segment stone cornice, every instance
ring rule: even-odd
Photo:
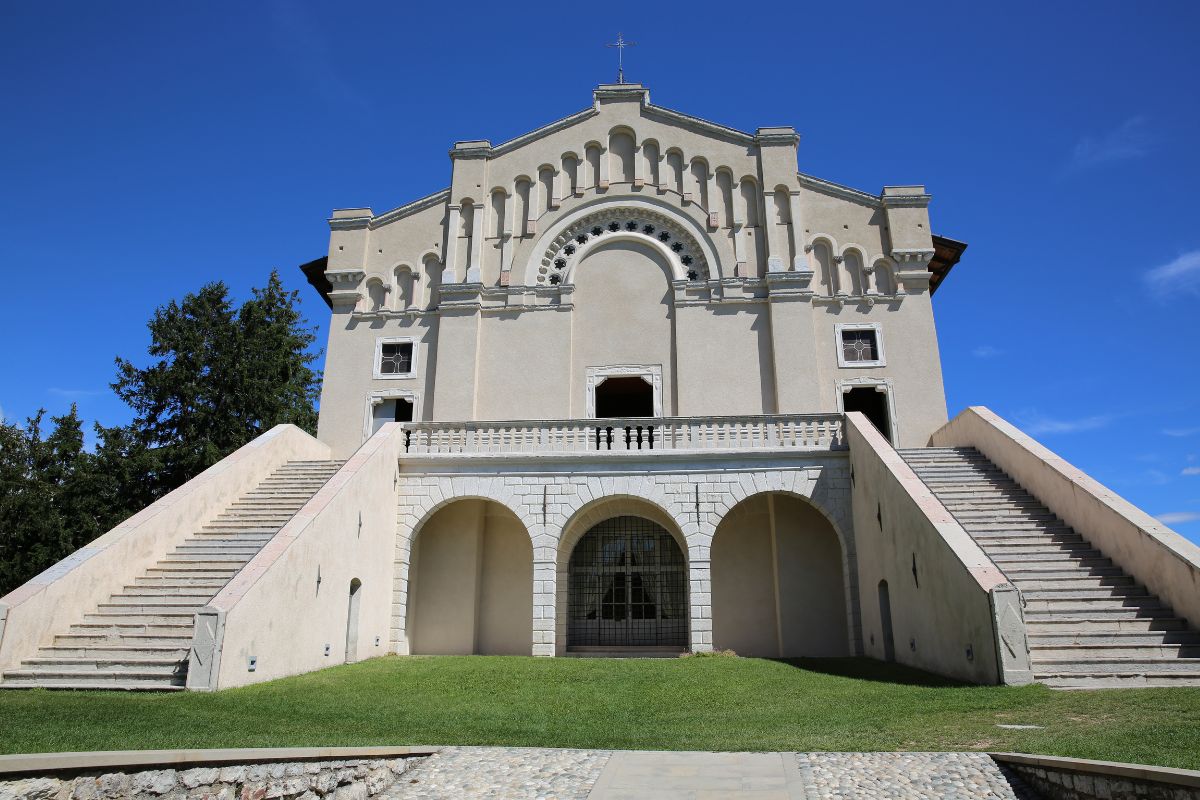
[[[370,220],[369,227],[373,229],[434,206],[446,203],[450,198],[451,189],[447,188],[410,202],[401,206],[373,217]]]
[[[904,195],[886,194],[878,198],[885,208],[927,208],[932,198],[930,194],[923,193],[921,194],[908,194]]]
[[[493,146],[490,152],[491,158],[506,154],[540,138],[572,126],[592,117],[599,113],[593,106],[550,123],[535,130]]]
[[[490,142],[486,140],[457,141],[449,152],[451,159],[485,159],[491,157],[493,151]]]
[[[804,187],[826,195],[866,205],[872,208],[881,208],[882,204],[879,196],[802,173],[797,173],[800,184]]]
[[[748,133],[697,117],[652,104],[647,103],[644,109],[647,116],[656,116],[697,132],[705,133],[726,138],[736,143],[747,144],[753,144],[757,141],[754,136]]]
[[[770,127],[759,127],[754,138],[758,144],[769,146],[797,146],[801,138],[791,126],[772,126]]]

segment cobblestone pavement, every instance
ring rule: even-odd
[[[982,753],[798,753],[797,757],[807,794],[806,800],[840,800],[844,798],[896,798],[904,800],[922,800],[926,798],[950,798],[968,800],[1036,800],[1036,796],[1017,779],[1008,777],[990,757]]]
[[[384,800],[425,800],[435,798],[500,798],[516,800],[585,800],[610,757],[610,751],[557,749],[478,747],[447,747],[410,769],[390,788],[378,796]]]
[[[372,800],[426,800],[432,798],[487,798],[527,800],[703,800],[723,798],[767,800],[1038,800],[1019,780],[1009,777],[984,753],[757,753],[647,752],[483,747],[445,748],[409,768],[394,785]]]

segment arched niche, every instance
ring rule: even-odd
[[[609,159],[610,181],[614,183],[625,183],[632,184],[635,177],[635,168],[636,144],[632,132],[627,129],[614,129],[609,138]]]
[[[781,492],[767,492],[748,497],[725,514],[717,528],[711,547],[713,641],[714,649],[730,649],[744,656],[769,657],[837,657],[850,655],[850,624],[846,588],[849,583],[847,560],[837,532],[829,520],[805,499]]]
[[[520,520],[507,507],[490,500],[467,498],[450,502],[432,514],[414,535],[409,570],[409,586],[405,629],[411,654],[483,654],[528,655],[532,652],[533,554],[529,533]]]

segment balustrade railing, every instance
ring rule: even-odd
[[[405,422],[405,451],[410,454],[578,453],[624,451],[747,449],[836,450],[845,446],[842,414],[807,414],[722,417],[689,417],[474,422]]]

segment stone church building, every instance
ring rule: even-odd
[[[985,409],[974,406],[948,421],[932,301],[967,245],[933,233],[924,186],[888,186],[876,195],[797,172],[799,136],[788,126],[747,133],[653,104],[640,84],[598,86],[587,108],[508,142],[461,141],[450,150],[449,188],[382,213],[357,207],[333,211],[328,255],[301,267],[331,312],[318,437],[285,425],[273,430],[0,601],[0,686],[221,689],[385,654],[498,654],[554,657],[661,656],[722,648],[750,658],[870,656],[984,684],[1042,682],[1058,686],[1200,684],[1200,550]]]

